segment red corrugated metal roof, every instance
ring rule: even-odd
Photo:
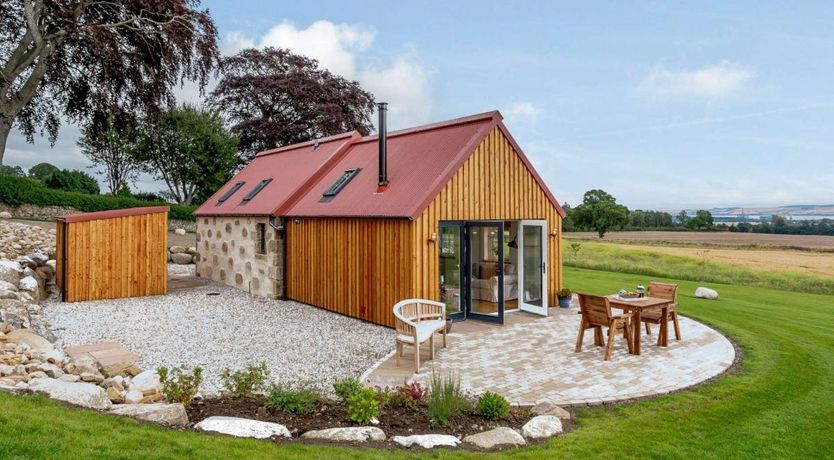
[[[307,182],[315,179],[318,172],[326,168],[328,162],[349,145],[351,141],[361,137],[357,131],[320,139],[318,145],[313,141],[261,152],[244,168],[195,211],[195,216],[240,215],[272,215],[281,206],[302,192]],[[263,180],[272,178],[272,181],[247,203],[242,202],[243,198]],[[223,203],[219,203],[220,198],[240,181],[246,183]]]
[[[57,216],[56,220],[70,223],[90,221],[116,218],[147,214],[160,213],[169,213],[170,206],[155,206],[153,207],[145,207],[129,208],[94,212]]]
[[[350,217],[417,218],[486,136],[497,126],[504,133],[560,214],[564,217],[564,211],[547,188],[502,122],[500,113],[494,111],[439,123],[388,133],[388,176],[390,184],[383,193],[378,193],[378,151],[377,136],[360,137],[356,132],[320,140],[319,149],[312,153],[313,142],[295,145],[258,154],[252,162],[196,211],[195,215],[265,215],[311,217]],[[320,202],[323,194],[347,169],[363,168],[330,202]],[[273,178],[272,182],[248,204],[242,206],[239,200],[264,178]],[[224,203],[217,206],[218,199],[238,182],[246,180],[246,184]]]

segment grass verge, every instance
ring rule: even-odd
[[[582,242],[580,251],[575,255],[566,247],[564,265],[572,267],[670,278],[675,279],[769,288],[799,292],[822,294],[834,294],[834,278],[808,274],[790,270],[758,270],[709,261],[701,258],[665,254],[653,251],[619,247],[604,243]]]
[[[51,458],[72,459],[107,458],[172,459],[176,458],[241,459],[280,458],[284,459],[331,458],[515,458],[519,459],[604,457],[609,458],[688,458],[711,459],[740,458],[829,458],[834,449],[834,344],[834,297],[742,286],[712,285],[722,296],[717,302],[692,298],[696,282],[680,281],[680,310],[684,314],[710,324],[733,337],[746,353],[737,371],[696,389],[617,407],[579,410],[575,431],[541,444],[507,452],[487,453],[452,451],[422,452],[418,450],[387,451],[295,443],[282,444],[163,429],[159,427],[65,407],[41,397],[23,397],[0,394],[0,459]],[[576,290],[602,294],[650,280],[645,276],[570,268],[565,269],[565,283]]]

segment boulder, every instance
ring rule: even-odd
[[[123,394],[119,392],[119,390],[114,387],[108,387],[105,391],[108,397],[113,403],[120,404],[124,402],[124,398]]]
[[[168,249],[171,254],[184,253],[186,252],[186,248],[181,246],[172,246]]]
[[[16,286],[19,284],[20,278],[22,274],[22,269],[19,263],[14,261],[6,260],[0,260],[0,280],[1,280]]]
[[[522,429],[522,433],[524,437],[535,439],[547,438],[553,436],[562,432],[562,424],[560,419],[553,415],[540,415],[534,417],[525,424]]]
[[[531,410],[534,415],[552,415],[557,417],[560,419],[567,420],[571,419],[571,415],[568,411],[561,407],[547,400],[543,400],[536,403],[536,404]]]
[[[98,372],[94,373],[86,372],[82,372],[80,375],[80,379],[85,382],[90,382],[98,384],[103,382],[104,376]]]
[[[37,292],[39,287],[37,279],[33,275],[29,275],[20,279],[18,286],[21,291],[32,292]]]
[[[11,219],[12,217],[11,213],[10,213],[7,211],[4,211],[0,212],[0,219]]]
[[[704,287],[698,287],[695,291],[694,295],[696,298],[700,298],[712,300],[715,300],[719,298],[718,292],[712,289]]]
[[[137,390],[131,390],[126,393],[124,397],[125,403],[130,404],[138,404],[142,401],[143,396],[142,392]]]
[[[121,375],[137,376],[141,371],[138,366],[132,363],[128,362],[121,362],[107,365],[102,367],[102,372],[105,377],[113,377]]]
[[[64,375],[63,370],[58,366],[54,364],[48,363],[44,363],[37,365],[36,369],[44,372],[48,376],[52,378],[59,378]]]
[[[524,438],[516,431],[507,427],[499,427],[494,429],[465,437],[462,441],[484,449],[490,449],[495,447],[512,446],[518,446],[526,444]]]
[[[456,447],[461,441],[460,439],[451,435],[439,434],[425,434],[421,435],[401,436],[394,436],[391,440],[395,443],[407,448],[414,445],[428,449],[441,446],[450,447]]]
[[[89,408],[102,410],[110,408],[112,404],[104,389],[96,385],[88,383],[72,383],[50,378],[40,378],[29,381],[29,389],[40,392],[46,393],[50,398]]]
[[[0,280],[0,290],[11,291],[16,291],[18,290],[18,286],[19,285],[8,282],[9,281]]]
[[[155,370],[147,370],[140,373],[133,378],[129,387],[131,390],[135,390],[144,393],[147,391],[154,390],[153,393],[161,391],[162,387],[159,376]]]
[[[55,350],[52,343],[28,329],[17,329],[6,334],[6,339],[8,342],[12,342],[20,344],[25,344],[29,346],[31,350],[42,352],[50,352]]]
[[[176,228],[174,231],[175,234],[180,235],[184,235],[186,234],[186,230],[182,228]]]
[[[171,262],[175,264],[184,265],[191,264],[193,260],[193,256],[187,253],[182,252],[178,253],[171,253]]]
[[[339,427],[326,429],[307,431],[301,435],[302,438],[335,441],[359,442],[372,441],[385,441],[386,437],[385,433],[380,428],[374,427]]]
[[[41,252],[34,252],[27,255],[28,258],[33,261],[36,265],[41,266],[39,265],[44,265],[49,259],[47,255]]]
[[[277,436],[284,437],[291,437],[291,434],[285,426],[280,424],[236,417],[213,416],[202,420],[193,427],[198,430],[216,432],[238,437],[249,437],[263,439],[269,438]]]
[[[81,378],[77,375],[71,374],[64,374],[58,378],[59,380],[72,383],[78,382]]]
[[[189,422],[188,416],[185,407],[181,404],[168,404],[161,403],[157,404],[129,404],[115,405],[110,411],[111,414],[133,417],[140,420],[172,427],[186,427]]]

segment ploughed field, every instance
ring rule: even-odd
[[[686,232],[664,231],[627,231],[623,232],[609,232],[602,241],[649,244],[653,246],[666,244],[679,245],[760,246],[776,248],[796,248],[821,251],[834,251],[834,236],[761,234],[753,233],[718,232]],[[565,232],[564,237],[568,239],[590,239],[600,241],[596,232]]]

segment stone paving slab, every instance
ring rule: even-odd
[[[642,354],[638,356],[628,354],[626,345],[621,335],[616,338],[611,361],[603,361],[604,348],[593,345],[593,331],[586,331],[582,352],[574,352],[580,317],[575,310],[551,310],[552,315],[545,318],[490,328],[473,333],[462,333],[451,342],[448,348],[439,351],[435,360],[427,362],[411,379],[425,384],[429,380],[432,372],[453,373],[460,377],[463,388],[474,393],[493,391],[503,394],[512,403],[529,406],[545,399],[559,405],[596,404],[666,393],[693,385],[718,375],[732,365],[736,355],[733,346],[723,335],[701,323],[684,317],[680,318],[683,340],[676,341],[670,324],[669,347],[656,347],[658,328],[648,337],[642,329]],[[368,374],[367,381],[373,384],[378,373],[380,379],[391,379],[383,370],[387,366],[379,366]]]
[[[105,366],[118,363],[135,363],[141,360],[141,356],[129,350],[117,342],[102,342],[98,343],[88,344],[72,347],[68,347],[64,350],[67,355],[74,358],[84,355],[88,355],[95,359],[101,366]]]

